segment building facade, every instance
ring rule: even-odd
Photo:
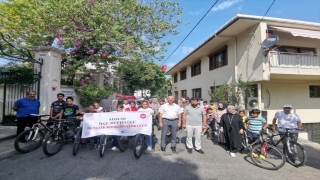
[[[243,81],[253,81],[256,87],[255,96],[259,109],[263,110],[269,124],[271,123],[275,113],[283,108],[283,104],[292,104],[294,112],[298,114],[307,127],[320,130],[320,27],[320,23],[316,23],[276,18],[266,17],[261,21],[262,17],[238,14],[218,30],[204,42],[169,70],[166,74],[172,76],[172,92],[176,98],[185,97],[197,97],[206,100],[210,100],[209,91],[214,91],[214,86],[218,86],[232,81],[241,75]],[[262,48],[261,43],[272,35],[276,35],[280,38],[274,45],[268,48]],[[320,133],[316,134],[309,134],[309,139],[320,142]],[[246,109],[250,109],[247,104],[243,104]],[[250,97],[244,97],[246,100]]]

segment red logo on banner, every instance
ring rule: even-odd
[[[147,117],[146,116],[145,114],[141,114],[140,117],[141,118],[143,119]]]

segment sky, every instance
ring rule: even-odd
[[[191,52],[196,47],[202,43],[218,29],[222,26],[238,13],[252,15],[263,16],[273,1],[274,0],[219,0],[217,4],[213,7],[207,15],[190,35],[165,63],[164,61],[173,51],[187,35],[209,9],[216,0],[171,0],[179,3],[184,9],[182,16],[183,23],[178,28],[179,34],[174,36],[173,35],[169,35],[163,39],[164,42],[171,41],[171,45],[167,46],[168,50],[164,55],[165,59],[161,61],[155,61],[160,65],[167,65],[168,69],[169,69]],[[297,20],[316,22],[320,23],[320,0],[276,0],[269,12],[266,16],[271,17],[283,18]],[[185,26],[188,22],[189,26]],[[4,62],[0,62],[1,65]]]
[[[196,28],[167,61],[163,62],[173,51],[209,9],[216,0],[174,0],[178,2],[184,9],[182,16],[183,24],[189,23],[189,26],[182,25],[178,26],[179,34],[174,36],[168,36],[162,40],[164,41],[171,40],[172,44],[168,47],[168,52],[164,54],[165,58],[164,60],[157,62],[161,65],[167,65],[169,69],[186,56],[195,48],[212,35],[213,33],[230,20],[238,13],[250,15],[263,16],[274,0],[219,0],[218,2]],[[276,0],[266,16],[271,17],[290,19],[297,20],[315,22],[320,23],[320,0]]]

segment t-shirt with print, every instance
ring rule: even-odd
[[[262,117],[252,118],[254,117],[248,116],[248,131],[255,134],[260,134],[261,129],[262,131],[263,125],[265,122],[266,124],[266,120]]]
[[[298,115],[293,113],[287,114],[284,113],[284,111],[279,111],[275,114],[274,118],[277,118],[278,120],[278,131],[281,132],[286,132],[285,128],[298,128],[297,122],[301,122],[301,121]],[[297,130],[291,130],[288,132],[293,133],[299,133],[299,131]]]
[[[52,116],[54,117],[58,115],[61,111],[63,108],[63,107],[67,105],[66,102],[67,101],[62,100],[64,101],[56,101],[51,104],[51,108],[53,108]]]
[[[75,105],[69,106],[67,105],[63,107],[63,112],[64,110],[63,115],[63,119],[65,119],[69,117],[76,117],[76,111],[79,110],[79,106]]]
[[[138,108],[134,107],[134,108],[129,107],[131,108],[126,108],[125,111],[128,112],[134,111],[138,111]]]
[[[207,114],[206,113],[203,107],[199,106],[195,107],[195,108],[190,105],[184,108],[184,112],[186,113],[186,125],[199,126],[203,125],[202,124],[203,115]]]

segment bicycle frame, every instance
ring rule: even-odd
[[[34,129],[35,131],[35,133],[32,139],[32,141],[34,141],[39,131],[39,124],[43,126],[44,128],[50,132],[53,132],[49,129],[51,128],[49,128],[41,122],[41,117],[39,117],[37,123],[34,124],[31,129]],[[32,134],[30,133],[27,139],[28,142],[30,139]]]
[[[273,137],[274,137],[279,135],[279,136],[281,135],[280,134],[275,135],[271,135],[271,139],[274,145],[275,146],[276,146],[285,138],[287,138],[286,145],[287,143],[287,148],[290,154],[293,154],[290,147],[290,143],[291,139],[290,134],[287,129],[286,132],[283,136],[280,137],[280,139],[275,143],[274,144]],[[295,149],[296,152],[296,147],[294,147]]]

